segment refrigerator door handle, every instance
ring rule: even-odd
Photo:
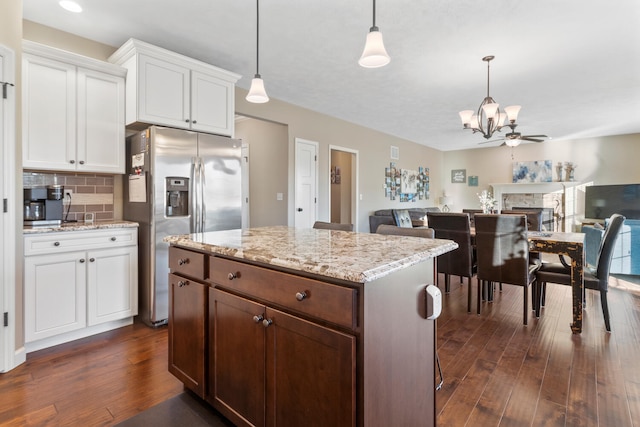
[[[197,170],[198,168],[197,159],[193,158],[191,162],[190,173],[190,180],[191,184],[190,193],[190,233],[197,233],[198,215],[198,203],[197,196],[198,198],[197,187],[197,182],[196,182],[198,174]]]
[[[206,215],[205,196],[205,171],[203,159],[200,157],[198,158],[199,168],[199,207],[200,215],[199,232],[204,232],[205,230]]]

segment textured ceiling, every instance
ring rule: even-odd
[[[392,62],[380,69],[364,69],[357,65],[372,18],[371,0],[263,0],[260,5],[260,72],[271,97],[445,151],[478,147],[483,138],[463,130],[457,112],[464,109],[476,110],[486,93],[486,64],[480,59],[487,55],[496,55],[491,65],[491,96],[502,106],[522,104],[518,130],[525,134],[547,134],[555,140],[593,137],[640,132],[640,1],[636,0],[546,0],[524,1],[502,0],[377,0],[377,22]],[[238,86],[248,89],[255,70],[255,1],[244,0],[77,0],[84,6],[83,14],[72,14],[60,8],[57,0],[22,0],[26,19],[116,47],[133,37],[242,74]]]

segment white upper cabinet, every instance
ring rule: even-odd
[[[125,113],[125,81],[126,69],[112,64],[24,40],[23,45],[23,167],[27,169],[110,173],[124,173]]]
[[[110,57],[109,61],[128,68],[126,95],[126,124],[133,129],[142,129],[151,124],[161,125],[229,136],[234,136],[235,84],[241,76],[236,74],[188,57],[131,38]]]

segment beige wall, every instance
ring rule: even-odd
[[[395,137],[274,99],[266,104],[250,104],[245,99],[247,91],[236,87],[236,112],[243,115],[264,119],[288,125],[288,176],[293,177],[295,138],[301,138],[319,143],[319,171],[318,218],[330,218],[330,181],[329,177],[330,165],[329,145],[335,145],[357,151],[359,164],[358,193],[363,196],[358,206],[357,231],[369,232],[368,217],[373,211],[384,208],[419,207],[434,206],[438,203],[433,196],[441,193],[441,180],[433,179],[431,183],[431,199],[412,203],[402,203],[398,200],[392,201],[385,197],[383,189],[385,168],[390,164],[390,146],[397,146],[400,150],[400,159],[395,161],[398,168],[416,169],[420,166],[429,167],[432,178],[441,176],[442,152],[402,139]],[[288,225],[293,225],[293,197],[288,198]],[[293,195],[293,178],[288,181],[288,194]]]
[[[287,126],[281,124],[248,118],[241,118],[235,125],[235,137],[241,140],[249,145],[249,166],[250,222],[251,227],[278,225],[287,225],[288,178],[287,174],[288,152],[288,133]],[[277,193],[283,193],[283,200],[277,200]]]
[[[582,183],[611,184],[640,183],[640,168],[637,163],[640,156],[640,134],[625,135],[565,141],[550,140],[542,143],[523,144],[512,149],[507,146],[445,152],[443,158],[443,180],[444,188],[453,201],[452,211],[460,211],[464,208],[479,208],[477,194],[484,189],[490,190],[489,183],[512,183],[512,166],[514,162],[541,160],[550,160],[554,163],[571,161],[577,164],[575,180]],[[479,187],[470,187],[466,184],[452,184],[450,178],[451,169],[466,169],[467,175],[478,175]],[[557,177],[554,168],[553,179]]]

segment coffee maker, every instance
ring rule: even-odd
[[[25,227],[48,226],[60,226],[63,219],[63,207],[64,187],[60,185],[52,185],[45,187],[23,188],[24,198],[23,220]]]

